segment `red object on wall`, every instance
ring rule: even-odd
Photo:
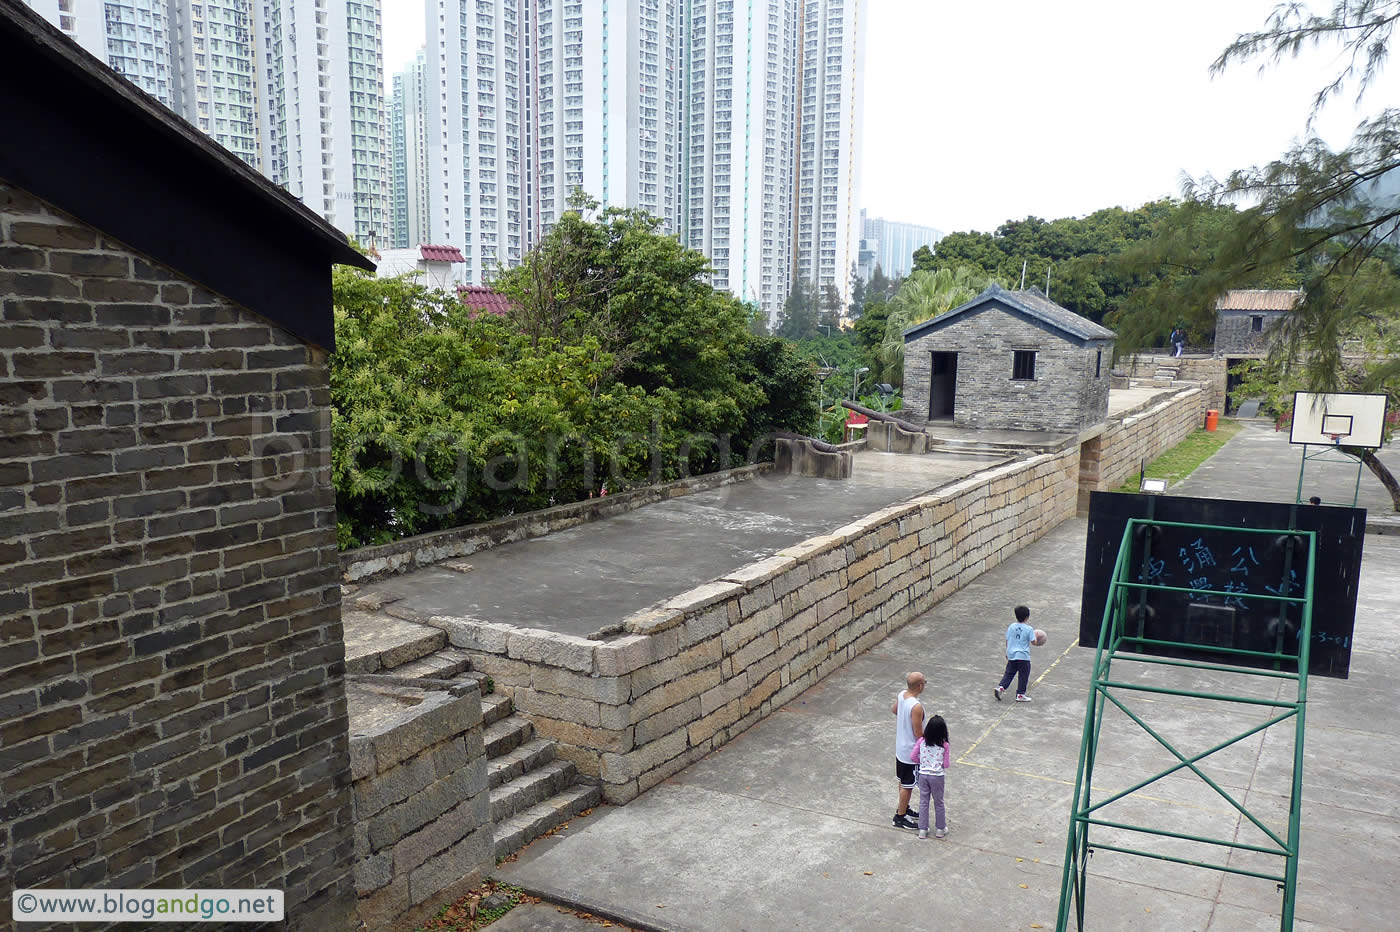
[[[869,420],[868,416],[852,411],[848,411],[848,416],[845,424],[853,426],[867,424]]]

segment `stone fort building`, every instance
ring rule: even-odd
[[[1103,421],[1107,415],[1110,371],[1115,333],[1056,304],[1037,290],[1010,291],[993,284],[977,298],[905,332],[904,408],[900,415],[913,423],[948,423],[967,428],[1078,432]]]

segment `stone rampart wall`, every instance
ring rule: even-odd
[[[493,839],[480,691],[474,681],[444,682],[358,675],[349,679],[347,695],[355,732],[350,738],[355,847],[355,876],[361,919],[372,929],[386,929],[416,921],[480,883],[493,864]]]
[[[560,756],[574,761],[583,773],[599,779],[608,802],[625,802],[723,744],[941,600],[1075,514],[1080,451],[1073,447],[987,470],[900,505],[888,507],[826,535],[811,539],[625,619],[623,637],[605,642],[467,619],[434,616],[429,622],[444,629],[453,645],[471,652],[474,668],[488,675],[534,723],[537,733],[558,742]]]
[[[1110,420],[1101,434],[1081,444],[1080,480],[1081,508],[1087,507],[1087,496],[1090,491],[1113,490],[1138,473],[1143,461],[1149,462],[1179,443],[1203,424],[1208,394],[1203,388],[1188,388],[1160,401],[1154,400]]]

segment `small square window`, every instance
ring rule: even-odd
[[[1036,351],[1014,351],[1013,372],[1012,379],[1017,380],[1035,380],[1035,365]]]
[[[1251,317],[1251,328],[1252,332],[1262,332],[1264,316],[1256,315]]]

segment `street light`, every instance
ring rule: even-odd
[[[853,374],[853,383],[852,396],[851,400],[855,403],[858,399],[858,388],[859,378],[861,375],[870,371],[869,367],[860,367],[855,370]]]
[[[817,369],[816,373],[819,383],[819,418],[818,427],[819,433],[822,429],[822,419],[824,412],[824,384],[836,370],[828,366],[822,366]]]

